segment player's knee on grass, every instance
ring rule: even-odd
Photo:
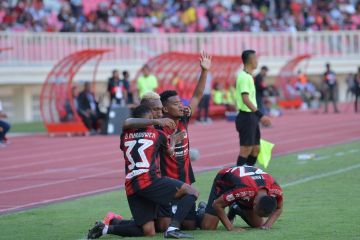
[[[201,229],[204,230],[216,230],[218,225],[219,219],[217,216],[214,216],[210,214],[206,213],[205,214],[201,224]]]
[[[147,223],[142,226],[143,232],[145,237],[146,236],[155,236],[156,234],[154,221],[151,221]]]

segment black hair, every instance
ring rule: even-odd
[[[176,96],[179,94],[176,91],[172,90],[167,90],[163,92],[160,95],[160,99],[163,104],[167,102],[166,101],[171,97]]]
[[[262,66],[261,69],[262,70],[268,71],[268,67],[266,66]]]
[[[132,117],[135,118],[142,118],[147,114],[151,112],[151,110],[148,106],[142,105],[140,105],[136,107],[132,110]]]
[[[264,196],[260,198],[258,205],[259,209],[265,214],[265,217],[268,216],[275,211],[277,207],[277,203],[275,198],[270,196]]]
[[[243,63],[243,64],[247,64],[251,55],[254,54],[256,54],[256,51],[252,50],[246,50],[244,51],[243,51],[241,56]]]
[[[125,75],[129,75],[128,71],[123,71],[122,74],[125,78]]]

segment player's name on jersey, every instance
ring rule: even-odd
[[[151,138],[155,139],[156,137],[155,133],[149,132],[138,132],[136,133],[126,133],[125,137],[123,138],[127,139],[142,138]]]

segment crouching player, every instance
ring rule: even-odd
[[[234,230],[232,223],[225,211],[225,207],[230,206],[234,207],[236,214],[240,215],[245,222],[251,227],[255,228],[270,229],[276,220],[278,219],[282,212],[283,199],[282,194],[282,189],[276,182],[271,175],[258,168],[249,166],[227,168],[220,170],[214,180],[205,211],[201,226],[205,230],[215,230],[220,220],[228,231]],[[243,230],[242,228],[238,228],[237,231]]]
[[[89,231],[88,238],[93,239],[98,238],[106,234],[111,234],[128,237],[145,236],[155,236],[155,227],[154,220],[157,214],[157,206],[169,204],[176,199],[178,202],[178,210],[171,219],[171,222],[164,234],[165,238],[188,238],[193,236],[179,231],[180,225],[188,214],[196,200],[198,196],[197,190],[184,182],[166,177],[162,177],[160,173],[158,153],[164,149],[171,152],[174,144],[170,145],[164,133],[152,127],[137,129],[129,129],[124,131],[121,137],[121,149],[124,153],[126,173],[125,188],[130,209],[134,220],[118,220],[116,225],[106,225],[102,222],[97,222],[93,228]],[[134,109],[133,114],[134,118],[152,118],[151,108],[141,105]]]

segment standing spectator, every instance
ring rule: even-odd
[[[132,103],[133,103],[133,97],[132,93],[130,89],[130,76],[128,72],[129,71],[124,71],[122,72],[123,78],[122,77],[121,81],[125,89],[126,96],[125,101],[127,104]]]
[[[347,89],[346,92],[346,100],[350,99],[351,100],[352,98],[353,93],[355,96],[355,83],[354,78],[357,76],[352,73],[350,73],[346,78]]]
[[[325,105],[324,113],[327,113],[328,111],[328,101],[331,100],[333,104],[335,114],[339,112],[336,103],[337,99],[337,81],[335,72],[332,71],[329,63],[327,63],[326,66],[326,72],[324,73],[323,82],[324,95]]]
[[[256,75],[255,80],[256,96],[256,100],[258,108],[262,113],[265,113],[264,104],[264,92],[266,88],[264,82],[266,76],[268,71],[268,67],[266,66],[262,66],[261,69],[260,73]]]
[[[117,70],[113,70],[111,79],[110,77],[108,81],[108,91],[110,96],[110,100],[111,104],[122,105],[120,104],[125,104],[125,100],[127,99],[127,92],[125,88],[124,82],[120,80],[119,71]]]
[[[95,97],[93,92],[91,90],[91,86],[89,82],[85,82],[84,86],[84,90],[80,93],[78,97],[79,111],[78,111],[83,121],[86,126],[90,131],[91,135],[92,134],[96,133],[97,125],[97,102],[95,101]]]
[[[138,78],[137,83],[138,93],[138,97],[141,99],[144,94],[155,91],[158,87],[158,81],[156,77],[152,74],[151,75],[150,69],[148,65],[145,65],[143,68],[142,73],[143,71],[143,75]]]
[[[255,85],[252,74],[257,67],[257,58],[255,50],[245,50],[242,54],[242,60],[245,68],[238,75],[236,83],[236,105],[239,112],[236,118],[236,128],[239,134],[240,146],[240,151],[237,162],[238,167],[245,164],[253,166],[256,162],[259,153],[260,139],[260,134],[259,121],[265,126],[270,126],[271,122],[269,118],[266,116],[258,109],[256,99],[256,92]]]
[[[210,123],[211,121],[211,119],[209,117],[209,107],[211,98],[212,82],[212,76],[210,72],[208,72],[207,76],[204,90],[203,95],[199,103],[197,113],[197,121],[200,122],[206,122]],[[202,112],[204,112],[204,116],[202,119]]]
[[[6,133],[10,130],[11,126],[9,123],[3,120],[5,118],[7,118],[7,114],[3,111],[2,104],[1,100],[0,102],[0,147],[5,146],[5,145],[7,142]]]
[[[358,67],[358,72],[355,74],[354,79],[354,85],[355,99],[354,108],[355,112],[358,112],[358,100],[360,96],[360,67]]]

